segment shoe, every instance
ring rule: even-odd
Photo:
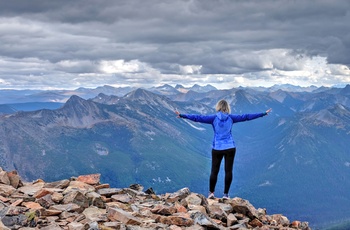
[[[212,192],[210,192],[208,198],[209,199],[215,199],[214,193]]]
[[[230,199],[229,195],[228,194],[224,194],[222,198],[224,200]]]

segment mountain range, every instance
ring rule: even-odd
[[[124,187],[134,183],[139,183],[160,193],[167,191],[175,191],[183,187],[188,187],[195,192],[207,195],[210,166],[211,143],[213,134],[211,126],[177,118],[174,112],[175,108],[182,113],[209,114],[214,112],[215,103],[221,98],[229,101],[233,114],[262,112],[272,107],[273,112],[268,116],[251,121],[234,124],[232,131],[237,147],[231,196],[245,197],[256,206],[265,207],[273,213],[285,213],[293,219],[307,220],[316,228],[324,228],[350,219],[348,208],[350,204],[350,182],[348,178],[350,174],[350,84],[343,88],[309,87],[305,88],[288,85],[270,87],[246,88],[241,87],[224,90],[219,90],[209,85],[204,87],[197,86],[189,87],[164,85],[147,89],[137,88],[117,88],[105,86],[94,89],[81,89],[62,91],[23,91],[1,90],[0,121],[0,165],[6,170],[17,170],[27,182],[40,177],[48,181],[54,181],[77,175],[101,173],[101,180],[115,187]],[[223,175],[221,170],[216,193],[222,193]]]

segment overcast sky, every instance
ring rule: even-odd
[[[25,89],[75,89],[79,87],[95,88],[102,85],[147,87],[165,84],[191,86],[195,84],[203,85],[210,84],[218,88],[229,88],[241,86],[267,86],[286,83],[303,86],[326,86],[350,84],[350,0],[159,0],[17,0],[0,1],[0,88]]]

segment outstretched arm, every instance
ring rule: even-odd
[[[195,122],[205,123],[210,124],[212,123],[216,116],[217,115],[205,115],[189,114],[180,114],[179,111],[175,110],[175,112],[178,118],[183,118],[191,120]]]
[[[252,120],[254,119],[268,115],[272,110],[271,108],[262,113],[248,114],[244,114],[240,115],[232,114],[230,115],[231,119],[235,122],[240,122]]]

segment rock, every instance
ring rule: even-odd
[[[104,188],[97,190],[97,194],[98,193],[103,196],[107,197],[111,197],[112,195],[119,194],[122,192],[122,189],[114,188]]]
[[[40,215],[45,217],[46,216],[57,216],[61,214],[62,212],[62,210],[48,209],[43,209],[42,211],[41,209],[41,213]]]
[[[207,215],[200,212],[196,212],[191,215],[191,217],[194,221],[195,224],[198,224],[205,227],[206,228],[216,229],[220,229],[220,227],[208,216]]]
[[[28,209],[29,208],[24,207],[14,206],[10,206],[8,207],[4,210],[3,210],[5,215],[8,216],[14,216],[25,213]]]
[[[131,197],[127,194],[116,194],[112,196],[111,197],[112,201],[118,201],[124,203],[129,203],[131,201]]]
[[[256,227],[262,227],[263,225],[263,224],[260,220],[256,218],[256,219],[251,220],[249,223],[249,225],[250,225],[255,228]]]
[[[156,219],[157,222],[168,225],[185,226],[187,227],[193,225],[194,221],[190,217],[185,215],[186,214],[178,214],[180,215],[164,216],[158,216],[160,217]]]
[[[168,202],[173,202],[181,200],[185,198],[190,194],[190,190],[188,188],[184,188],[182,189],[181,189],[174,193],[170,194],[168,198],[167,199]]]
[[[64,204],[68,204],[73,203],[78,205],[83,208],[85,208],[89,207],[89,202],[88,198],[79,191],[73,191],[67,194],[66,194],[62,202]]]
[[[78,176],[77,181],[80,181],[90,185],[95,185],[100,183],[100,174],[91,174],[89,175],[84,175]]]
[[[74,191],[78,191],[85,195],[86,193],[90,192],[94,192],[95,190],[95,188],[93,186],[80,181],[72,181],[68,184],[70,185],[64,190],[62,194],[64,195]]]
[[[10,182],[10,180],[6,171],[0,171],[0,183],[3,184],[7,185],[11,185]]]
[[[19,199],[17,200],[10,205],[11,206],[16,206],[20,205],[23,201],[23,199]]]
[[[39,203],[33,202],[23,202],[23,206],[27,207],[29,209],[33,209],[31,210],[35,209],[33,210],[39,209],[43,209],[43,208]]]
[[[228,227],[233,225],[238,222],[238,221],[234,214],[230,213],[227,217],[227,225]]]
[[[10,171],[12,172],[7,172],[7,175],[10,181],[10,185],[17,189],[18,187],[23,185],[23,184],[20,177],[17,172],[18,171]]]
[[[274,220],[281,225],[285,227],[288,226],[289,226],[290,222],[287,217],[284,216],[280,214],[275,214],[270,216],[272,217],[272,220]]]
[[[197,194],[191,193],[193,194],[189,194],[185,199],[188,205],[201,205],[202,201],[202,200]]]
[[[154,191],[153,188],[148,188],[145,192],[145,193],[151,195],[156,193]]]
[[[5,226],[1,220],[0,221],[0,229],[3,230],[11,230],[11,229]]]
[[[256,208],[255,210],[254,206],[249,203],[250,202],[241,198],[235,197],[230,202],[231,205],[234,212],[240,213],[252,219],[258,218],[258,214]]]
[[[95,206],[99,208],[105,208],[105,204],[101,197],[101,195],[95,192],[90,192],[86,194],[87,199],[88,197],[89,203],[89,204]]]
[[[72,222],[67,225],[68,226],[68,230],[83,230],[85,229],[83,224],[78,222]]]
[[[68,187],[70,183],[70,180],[65,179],[63,180],[57,181],[49,183],[46,183],[44,187],[47,188],[55,188],[64,189]]]
[[[19,188],[18,187],[18,191],[27,195],[32,196],[36,193],[42,189],[45,184],[44,182],[38,181],[40,182],[31,183],[23,186]]]
[[[96,207],[89,207],[84,210],[83,213],[88,220],[91,221],[95,221],[100,222],[102,221],[107,222],[108,220],[106,214],[106,209],[100,209]]]
[[[164,215],[171,215],[177,212],[177,209],[175,207],[167,205],[159,204],[154,207],[154,208],[150,210],[152,213]]]
[[[52,195],[50,194],[48,194],[36,200],[41,206],[45,208],[49,208],[50,206],[55,204],[55,203],[52,198]]]
[[[290,227],[298,229],[299,227],[300,229],[301,223],[300,221],[299,221],[294,221],[292,222]]]
[[[192,211],[199,211],[205,214],[206,214],[208,213],[205,207],[200,205],[188,205],[188,209]]]
[[[51,196],[52,201],[55,201],[53,202],[58,203],[64,199],[64,197],[62,193],[54,192]]]
[[[62,193],[63,190],[58,188],[43,188],[39,190],[33,194],[33,197],[38,198],[40,198],[44,196],[49,194],[53,194],[55,192]]]
[[[5,197],[9,197],[10,195],[16,191],[16,189],[10,185],[2,184],[0,184],[0,195]]]
[[[139,225],[142,223],[141,219],[135,217],[131,214],[121,209],[113,207],[108,207],[107,210],[107,218],[113,221],[119,221],[125,224],[135,225]]]
[[[3,224],[4,225],[11,228],[16,225],[22,226],[26,225],[27,221],[27,217],[23,214],[19,214],[21,215],[5,216],[1,219],[1,220]]]
[[[140,192],[143,191],[144,187],[142,185],[138,184],[133,184],[129,186],[129,188]]]
[[[211,218],[216,219],[223,221],[227,220],[227,215],[225,211],[218,205],[211,205],[210,207],[209,205],[209,210],[210,216]]]
[[[10,229],[31,230],[37,229],[52,230],[60,229],[69,230],[87,229],[92,230],[110,230],[114,229],[131,230],[163,229],[176,230],[234,229],[254,229],[258,230],[283,229],[311,230],[307,222],[296,221],[290,222],[287,217],[280,214],[267,215],[265,209],[257,209],[246,200],[237,197],[229,200],[215,199],[209,200],[201,194],[193,193],[186,187],[175,192],[162,195],[156,195],[152,188],[143,193],[143,185],[133,184],[128,188],[112,188],[107,184],[100,184],[100,174],[95,174],[73,177],[68,180],[63,180],[47,183],[40,179],[30,183],[22,182],[15,171],[8,173],[0,169],[0,229],[6,230]]]
[[[60,211],[64,211],[73,212],[82,210],[82,208],[78,205],[74,203],[70,203],[68,204],[64,204],[54,205],[50,207],[51,209]]]
[[[49,225],[42,228],[40,229],[43,230],[62,230],[62,229],[58,224],[54,223],[54,224]]]

